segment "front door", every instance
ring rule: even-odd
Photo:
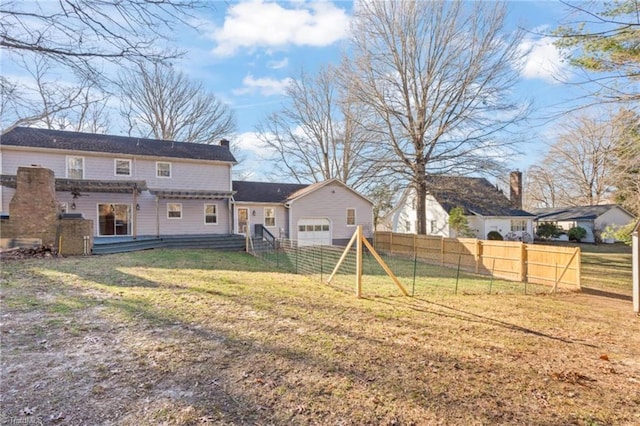
[[[237,229],[239,234],[246,235],[248,230],[249,224],[249,212],[248,208],[238,208],[237,213],[238,211],[237,222]]]

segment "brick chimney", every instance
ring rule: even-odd
[[[523,173],[517,170],[510,173],[510,199],[513,205],[519,209],[522,209],[523,193],[522,174]]]
[[[230,144],[229,140],[225,139],[221,139],[220,142],[220,146],[222,146],[228,148],[229,148]]]
[[[17,171],[17,187],[9,206],[10,221],[15,233],[22,238],[40,238],[45,245],[55,245],[58,214],[58,206],[55,193],[55,179],[53,171],[39,166],[19,167]]]

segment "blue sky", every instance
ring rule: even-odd
[[[247,155],[241,169],[253,171],[249,178],[257,180],[267,179],[268,171],[258,160],[259,145],[254,134],[255,126],[270,113],[279,109],[284,100],[283,93],[288,82],[303,69],[311,73],[326,63],[338,63],[342,49],[347,43],[349,22],[353,4],[346,1],[311,1],[269,2],[254,0],[239,2],[212,2],[211,7],[196,15],[197,31],[187,29],[174,36],[176,44],[187,53],[175,65],[195,81],[201,81],[205,87],[230,106],[237,114],[239,127],[237,135],[230,135]],[[581,95],[576,86],[563,84],[562,80],[576,79],[574,72],[562,60],[551,39],[538,35],[556,27],[567,14],[566,6],[556,1],[510,1],[508,5],[510,12],[508,24],[513,30],[519,26],[530,31],[521,48],[530,50],[515,97],[532,99],[536,108],[536,117],[546,117]],[[533,122],[529,135],[531,142],[520,147],[524,154],[512,160],[512,167],[524,170],[545,152],[545,143],[553,140],[553,124],[538,120]],[[126,134],[126,128],[113,119],[110,134]],[[3,72],[10,72],[11,68],[4,57]],[[117,101],[112,101],[114,117],[118,115]]]
[[[256,125],[271,112],[277,110],[284,99],[282,94],[289,79],[296,76],[302,67],[307,71],[313,71],[323,64],[338,62],[341,51],[347,41],[352,2],[314,2],[302,1],[271,3],[259,1],[236,3],[216,3],[216,8],[204,16],[196,37],[182,42],[189,53],[179,64],[183,71],[200,80],[220,98],[228,102],[237,113],[239,126],[236,138],[245,152],[259,152],[259,145],[253,133]],[[543,37],[539,33],[555,28],[568,11],[563,4],[553,1],[513,1],[508,4],[510,12],[508,25],[514,29],[519,26],[531,31],[524,40],[523,48],[530,50],[515,96],[533,99],[537,117],[546,117],[582,94],[573,86],[563,84],[561,80],[571,80],[574,72],[563,62],[551,39]],[[545,152],[544,142],[552,138],[552,125],[543,120],[532,121],[531,142],[522,146],[523,155],[513,159],[512,167],[524,170]],[[265,177],[254,155],[249,155],[244,168],[257,171],[250,177],[257,180]]]

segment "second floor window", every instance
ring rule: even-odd
[[[356,222],[356,210],[353,208],[348,208],[347,211],[347,225],[351,226],[355,226]]]
[[[72,179],[84,179],[84,157],[67,157],[67,178]]]
[[[167,162],[156,162],[156,176],[159,178],[171,178],[171,163]]]
[[[115,159],[114,161],[115,175],[118,176],[131,176],[131,160],[125,159]]]
[[[274,227],[276,223],[275,220],[275,208],[271,207],[267,207],[265,208],[264,209],[264,226],[269,227]]]

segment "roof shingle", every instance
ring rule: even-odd
[[[453,207],[462,207],[467,215],[474,214],[484,216],[535,216],[523,210],[516,208],[504,194],[484,178],[430,175],[426,177],[428,182],[428,191],[448,213]]]
[[[16,127],[0,137],[0,145],[5,146],[31,147],[46,149],[56,149],[80,152],[94,152],[118,154],[205,160],[236,163],[236,159],[227,147],[223,146],[149,139],[132,137],[85,133],[23,127]]]
[[[233,181],[233,190],[237,192],[234,196],[234,200],[240,202],[284,203],[293,193],[310,186],[307,184],[272,183],[268,182],[237,181]]]

